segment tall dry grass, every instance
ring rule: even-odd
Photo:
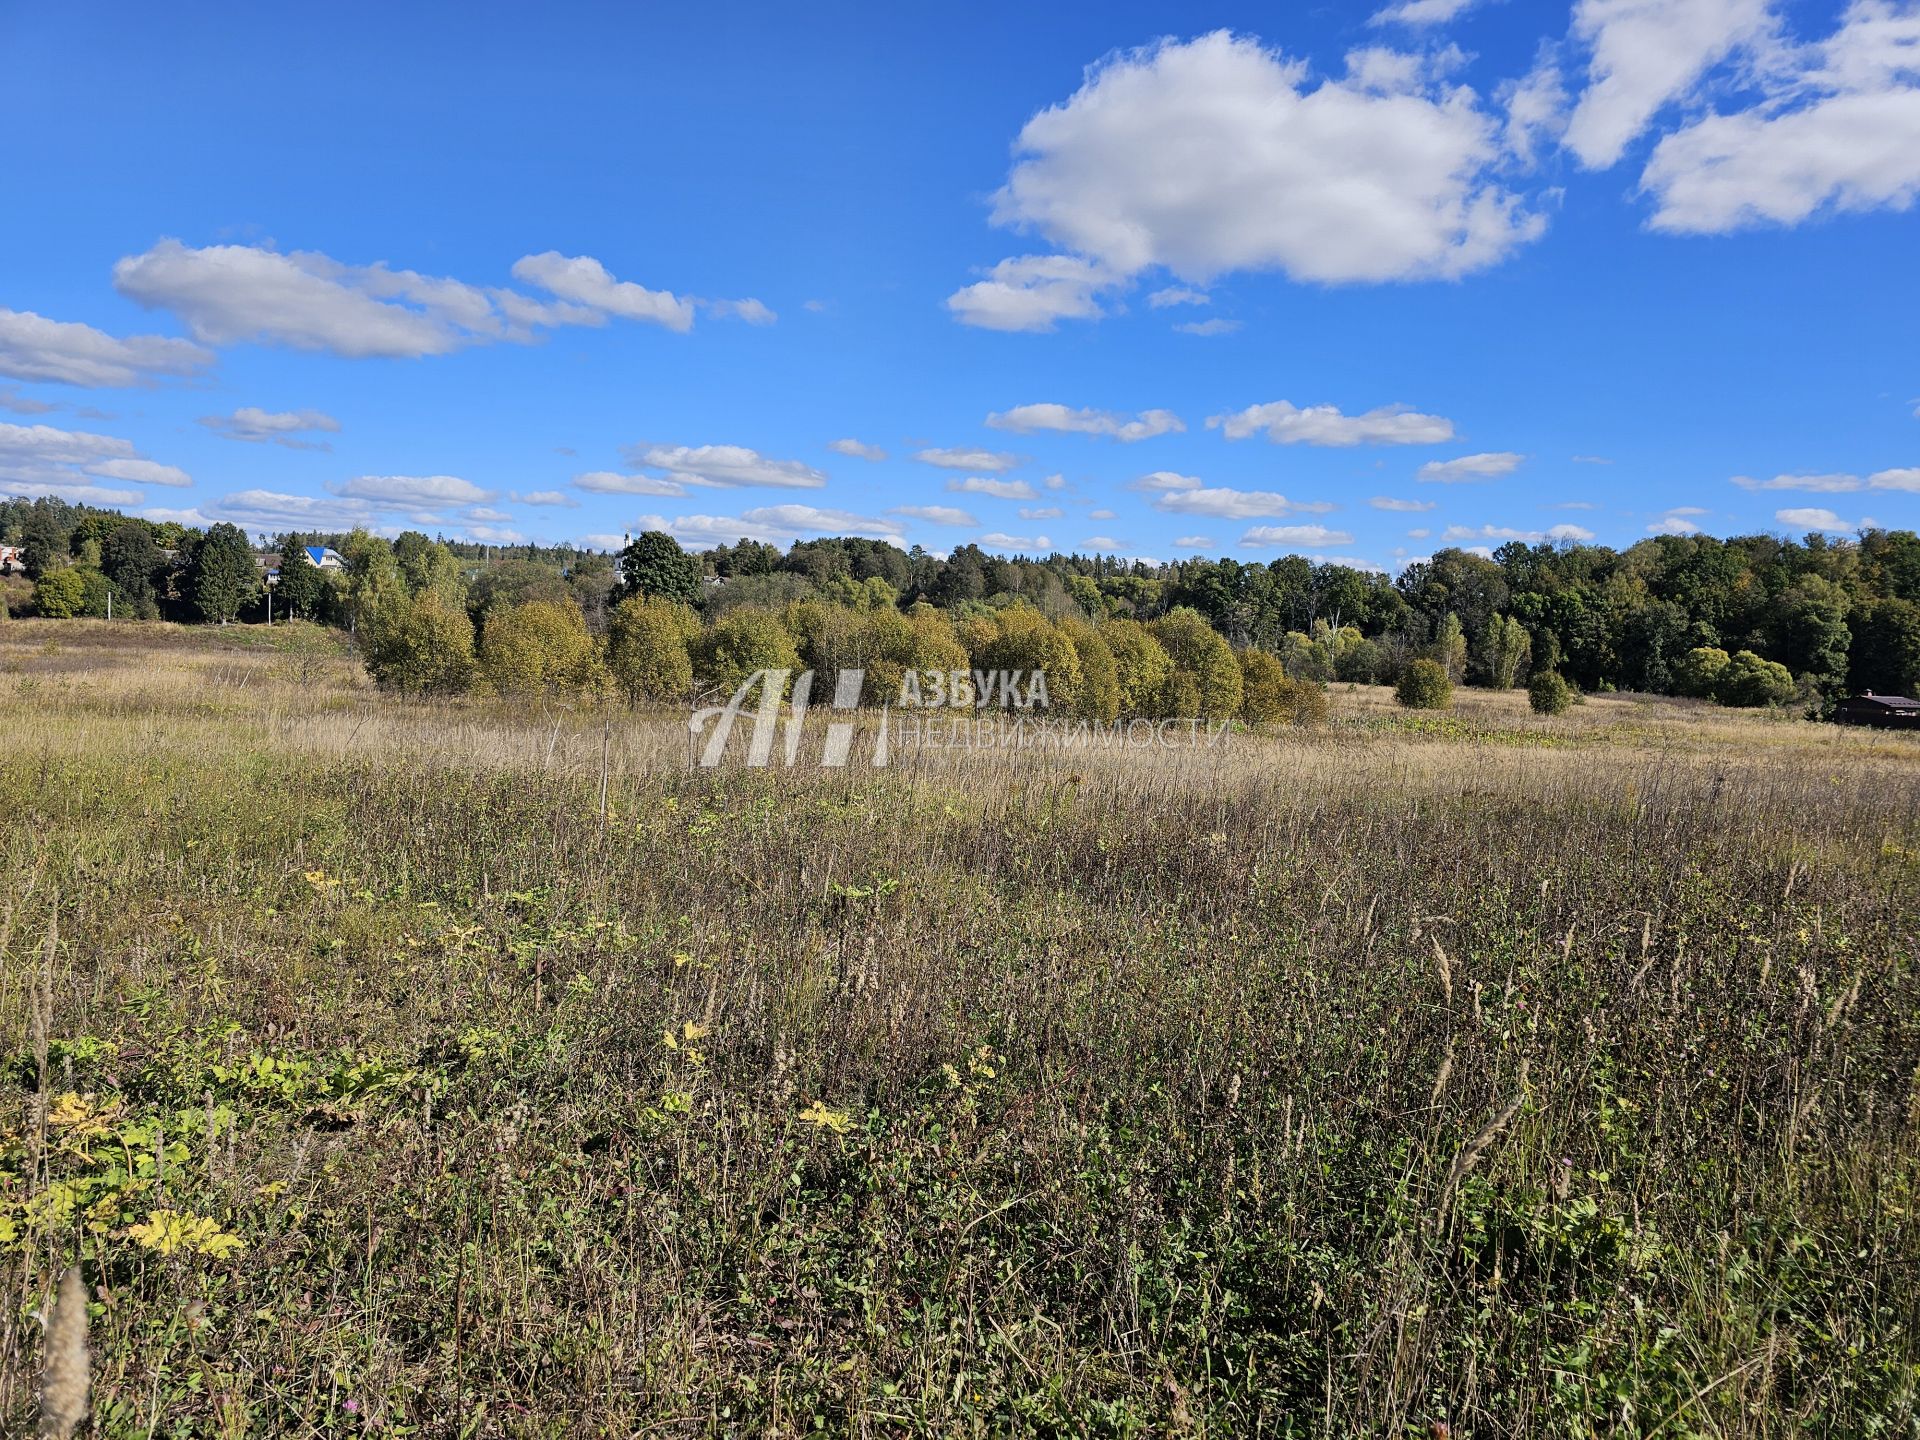
[[[20,1217],[0,1252],[0,1426],[30,1415],[41,1343],[23,1318],[77,1246],[97,1274],[95,1422],[101,1434],[421,1434],[1164,1433],[1897,1433],[1914,1425],[1920,1004],[1912,961],[1920,851],[1914,745],[1879,736],[1616,698],[1540,721],[1518,696],[1476,696],[1436,724],[1337,690],[1328,729],[1163,754],[896,753],[889,769],[692,770],[677,716],[402,704],[365,692],[346,663],[295,679],[273,652],[112,632],[44,654],[48,631],[19,623],[0,636],[0,781],[17,821],[0,833],[0,1023],[19,1039],[0,1122],[0,1213]],[[245,1248],[150,1245],[155,1210],[206,1221]],[[44,1005],[45,1080],[30,1035]]]

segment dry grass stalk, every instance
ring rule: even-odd
[[[89,1331],[86,1290],[80,1266],[74,1264],[64,1273],[46,1327],[44,1364],[39,1396],[40,1417],[37,1434],[44,1440],[70,1440],[87,1415],[90,1380]]]

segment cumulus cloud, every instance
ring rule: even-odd
[[[1379,496],[1369,498],[1368,504],[1373,508],[1383,511],[1409,513],[1429,511],[1436,507],[1437,502]]]
[[[1199,306],[1211,304],[1211,297],[1203,292],[1182,286],[1168,286],[1154,291],[1147,296],[1147,302],[1150,308],[1156,309],[1187,305]]]
[[[865,443],[853,438],[842,438],[829,442],[828,448],[839,454],[872,462],[885,461],[888,457],[888,452],[883,448]]]
[[[1334,547],[1353,543],[1353,535],[1318,524],[1301,525],[1259,526],[1249,528],[1243,535],[1240,543],[1247,547],[1278,546],[1295,546],[1309,549]]]
[[[1285,400],[1252,406],[1235,413],[1209,417],[1207,427],[1220,429],[1228,440],[1241,440],[1263,431],[1273,443],[1339,447],[1374,445],[1443,443],[1454,438],[1454,423],[1443,417],[1424,414],[1399,404],[1380,407],[1349,417],[1336,406],[1324,404],[1300,408]]]
[[[687,486],[667,477],[608,471],[594,471],[576,475],[572,483],[582,490],[604,494],[625,494],[660,497],[673,497],[686,495]]]
[[[141,455],[134,445],[123,438],[38,424],[28,426],[0,423],[0,484],[11,494],[58,494],[77,503],[120,505],[136,503],[141,497],[138,492],[99,486],[96,482],[103,479],[133,484],[183,487],[192,483],[189,475],[178,467],[157,463]]]
[[[1175,539],[1173,543],[1176,548],[1189,549],[1202,549],[1214,547],[1216,543],[1211,537],[1203,535],[1187,535]]]
[[[305,531],[338,531],[373,525],[376,518],[373,507],[358,499],[297,495],[260,488],[252,488],[230,493],[201,508],[214,519],[235,524],[246,530],[262,532]]]
[[[1490,266],[1542,233],[1545,222],[1495,176],[1503,157],[1498,120],[1471,89],[1443,79],[1444,66],[1419,60],[1397,67],[1385,89],[1380,58],[1371,56],[1344,79],[1313,80],[1304,61],[1221,30],[1189,41],[1164,40],[1110,57],[1090,69],[1076,94],[1032,117],[1015,141],[1016,161],[993,206],[995,224],[1040,234],[1065,253],[1013,263],[1079,264],[1071,302],[1049,307],[1042,323],[1001,328],[1045,328],[1058,318],[1098,313],[1096,294],[1103,285],[1161,266],[1192,286],[1233,271],[1277,270],[1303,282],[1342,283],[1456,277]]]
[[[948,481],[945,488],[950,492],[988,495],[996,498],[1010,500],[1032,500],[1038,498],[1038,494],[1029,483],[1023,480],[1008,480],[978,476],[973,476]]]
[[[1744,476],[1732,476],[1732,483],[1750,491],[1771,491],[1794,490],[1816,493],[1851,493],[1866,489],[1920,491],[1920,467],[1885,469],[1864,478],[1848,473],[1812,474],[1781,474],[1765,480]]]
[[[1475,6],[1480,0],[1402,0],[1375,13],[1367,20],[1370,26],[1402,25],[1412,27],[1428,27],[1448,23]]]
[[[362,475],[329,487],[330,492],[342,498],[368,502],[379,506],[421,510],[429,510],[443,505],[460,506],[481,504],[494,498],[498,492],[484,489],[458,477],[441,475],[419,477]]]
[[[57,404],[22,395],[15,387],[0,387],[0,408],[14,414],[27,415],[41,415],[51,413],[62,407]]]
[[[1107,536],[1094,536],[1083,540],[1082,544],[1085,549],[1097,552],[1108,552],[1124,550],[1130,548],[1125,540]]]
[[[270,412],[258,407],[242,407],[230,415],[201,416],[199,423],[226,438],[251,443],[273,443],[290,449],[323,451],[332,449],[328,442],[301,438],[316,432],[337,433],[342,429],[339,421],[324,412],[310,409],[291,412]]]
[[[1052,547],[1052,540],[1044,535],[1029,537],[1014,536],[1000,532],[991,532],[979,536],[977,543],[985,548],[1017,552],[1040,553],[1049,551]]]
[[[1785,508],[1775,512],[1775,520],[1782,525],[1802,530],[1820,531],[1834,533],[1850,533],[1859,529],[1871,528],[1874,522],[1869,518],[1852,521],[1844,521],[1831,509],[1815,507]]]
[[[1652,227],[1674,233],[1713,234],[1766,224],[1793,225],[1820,213],[1909,208],[1920,194],[1920,10],[1888,0],[1853,0],[1836,32],[1824,42],[1791,51],[1795,63],[1776,65],[1766,77],[1766,94],[1758,104],[1730,114],[1710,113],[1660,140],[1642,174],[1642,187],[1657,200]]]
[[[770,326],[777,322],[777,314],[758,299],[745,298],[737,300],[718,300],[706,302],[711,312],[720,317],[738,319],[755,326]]]
[[[1459,483],[1499,477],[1510,473],[1522,463],[1525,457],[1515,452],[1487,452],[1458,457],[1445,461],[1429,462],[1421,467],[1416,477],[1420,482],[1437,483]]]
[[[1651,535],[1691,536],[1701,532],[1698,524],[1682,515],[1670,513],[1646,527],[1646,532]]]
[[[1134,482],[1131,488],[1148,493],[1200,489],[1204,483],[1200,478],[1163,470],[1147,473]]]
[[[892,508],[891,513],[939,525],[970,528],[979,525],[977,518],[969,512],[957,507],[934,505],[904,505]]]
[[[157,336],[115,337],[84,323],[55,321],[35,313],[0,309],[0,375],[27,381],[60,383],[91,388],[131,387],[163,379],[193,376],[213,362],[213,353],[190,341]]]
[[[580,502],[562,491],[556,490],[545,490],[513,495],[513,499],[519,503],[532,506],[578,508]]]
[[[1022,506],[1018,512],[1021,519],[1028,521],[1058,519],[1064,516],[1064,510],[1057,506],[1048,506],[1034,507]]]
[[[919,450],[913,457],[919,461],[941,468],[985,471],[997,474],[1013,468],[1021,462],[1017,455],[974,448],[954,447],[936,447]]]
[[[1105,313],[1099,297],[1121,281],[1099,264],[1066,255],[1031,255],[1006,259],[991,268],[984,279],[958,290],[945,301],[948,309],[961,323],[980,328],[1010,332],[1052,332],[1061,319],[1097,319]]]
[[[1594,532],[1577,525],[1563,523],[1551,527],[1544,531],[1518,529],[1487,524],[1476,527],[1453,525],[1446,527],[1442,537],[1445,541],[1460,542],[1483,540],[1518,541],[1529,543],[1554,542],[1585,542],[1595,539]]]
[[[1007,411],[988,414],[986,425],[1022,435],[1046,431],[1104,436],[1131,443],[1167,434],[1184,432],[1186,427],[1177,415],[1166,409],[1150,409],[1131,419],[1120,413],[1087,408],[1075,409],[1056,403],[1038,403],[1018,406]]]
[[[1774,27],[1769,0],[1578,0],[1573,13],[1573,36],[1589,50],[1587,83],[1573,109],[1566,129],[1566,144],[1586,168],[1601,169],[1613,165],[1666,104],[1687,95],[1707,71],[1741,47],[1765,40]]]
[[[562,301],[594,311],[633,320],[656,323],[681,333],[691,328],[694,316],[693,302],[663,290],[652,290],[633,282],[616,280],[596,258],[586,256],[566,257],[554,250],[520,258],[511,269],[515,279],[548,292]]]
[[[788,488],[819,488],[827,483],[826,474],[800,461],[769,458],[750,448],[732,445],[671,446],[661,445],[636,445],[623,448],[623,457],[634,470],[663,470],[668,481],[685,486],[727,488],[757,486]]]
[[[250,341],[357,358],[418,358],[494,341],[529,341],[542,329],[563,325],[604,325],[610,317],[648,321],[682,332],[692,325],[693,302],[613,278],[597,260],[549,252],[524,257],[513,266],[514,277],[555,297],[545,301],[515,290],[479,286],[377,263],[353,266],[313,250],[283,252],[259,246],[223,245],[193,248],[169,237],[142,254],[123,258],[113,268],[114,287],[142,305],[178,314],[196,340],[216,346]]]
[[[1241,322],[1223,317],[1215,317],[1202,321],[1176,323],[1172,328],[1177,332],[1202,337],[1212,337],[1232,333],[1241,328]]]
[[[733,543],[743,538],[784,545],[805,537],[824,535],[850,535],[889,540],[898,538],[905,528],[897,520],[866,516],[842,510],[792,503],[750,508],[734,516],[690,515],[671,519],[658,515],[642,515],[636,522],[637,530],[662,530],[695,549]]]
[[[1296,512],[1323,513],[1335,508],[1328,502],[1295,502],[1276,492],[1248,491],[1224,487],[1183,486],[1158,491],[1152,500],[1154,508],[1169,513],[1228,519],[1247,519],[1283,515]]]

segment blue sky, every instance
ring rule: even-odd
[[[480,539],[583,540],[663,524],[688,543],[862,532],[926,546],[1333,558],[1392,569],[1439,546],[1548,537],[1626,545],[1650,533],[1914,527],[1920,512],[1920,0],[1801,5],[1755,0],[1406,0],[1395,6],[514,6],[13,5],[0,14],[0,131],[14,137],[0,235],[0,488],[254,530],[416,527]]]

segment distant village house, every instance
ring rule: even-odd
[[[1920,731],[1920,701],[1902,696],[1881,695],[1868,691],[1857,696],[1842,700],[1835,706],[1834,719],[1839,723]]]

